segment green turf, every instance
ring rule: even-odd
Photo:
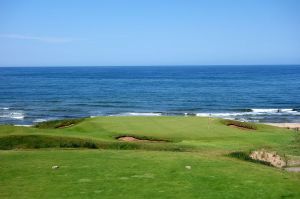
[[[30,127],[0,126],[0,180],[0,198],[300,198],[300,174],[288,172],[268,166],[235,158],[228,155],[237,152],[246,153],[252,150],[261,149],[273,150],[281,154],[294,159],[300,159],[300,140],[299,133],[293,131],[260,124],[245,124],[254,128],[248,130],[228,126],[228,121],[196,117],[98,117],[85,119],[71,126],[64,128],[53,128],[54,121],[51,125],[40,124],[43,128]],[[128,143],[115,139],[123,134],[153,140],[165,140],[169,142],[144,142]],[[52,170],[52,165],[59,165],[60,169]],[[192,166],[187,170],[185,166]]]

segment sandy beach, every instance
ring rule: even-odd
[[[298,129],[299,131],[300,127],[300,123],[265,123],[265,124],[279,127],[293,129]]]

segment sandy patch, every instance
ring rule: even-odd
[[[121,141],[132,142],[143,141],[143,140],[135,138],[136,137],[125,136],[124,137],[120,137],[117,139]]]
[[[158,140],[142,139],[131,136],[123,136],[116,138],[121,141],[132,142],[167,142],[163,140]]]
[[[272,166],[280,168],[287,166],[286,161],[285,159],[280,156],[275,152],[270,152],[263,150],[259,150],[257,151],[253,151],[250,155],[250,157],[254,160],[258,160],[266,162],[271,164]]]
[[[290,168],[285,168],[286,171],[291,172],[300,172],[300,167],[288,167]]]
[[[300,123],[265,123],[265,124],[278,127],[291,129],[300,130]]]
[[[76,125],[74,124],[69,124],[71,125],[66,125],[60,126],[57,128],[66,128]]]
[[[231,124],[227,126],[231,127],[236,128],[243,130],[254,130],[254,129],[243,127]]]
[[[290,166],[300,166],[300,160],[290,159],[289,158],[287,165]]]

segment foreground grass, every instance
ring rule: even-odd
[[[253,163],[245,162],[221,156],[212,156],[208,154],[165,152],[137,151],[83,150],[64,150],[60,151],[54,150],[41,151],[0,151],[1,162],[0,171],[0,198],[287,198],[300,198],[300,176],[289,173],[270,167]],[[54,165],[60,165],[60,169],[54,170],[50,168]],[[190,170],[184,167],[191,166]]]
[[[0,198],[300,198],[300,173],[289,173],[279,169],[235,158],[228,155],[237,152],[242,153],[262,148],[276,151],[280,154],[300,160],[300,138],[299,133],[284,129],[264,125],[233,122],[214,119],[195,117],[98,117],[79,120],[50,122],[31,127],[0,126],[0,180]],[[165,140],[168,142],[140,142],[130,143],[117,140],[122,135],[128,135],[151,140]],[[59,169],[52,170],[52,165],[60,165]],[[184,168],[191,165],[191,169]]]

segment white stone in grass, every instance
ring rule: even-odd
[[[185,166],[186,169],[190,170],[191,168],[191,166]]]
[[[52,169],[58,169],[60,167],[58,165],[54,165],[53,167],[52,165]]]

